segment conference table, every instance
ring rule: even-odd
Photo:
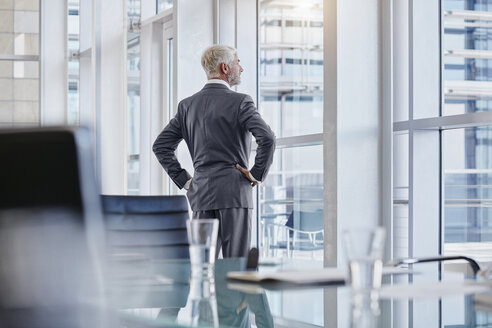
[[[214,279],[190,279],[190,264],[188,260],[156,260],[134,259],[113,261],[110,266],[110,278],[108,282],[108,305],[119,314],[121,321],[129,327],[171,327],[208,326],[193,322],[193,313],[199,313],[205,321],[213,322],[214,314],[220,327],[416,327],[492,327],[492,284],[486,281],[479,281],[459,273],[444,272],[440,282],[434,279],[436,271],[431,265],[414,266],[413,270],[388,274],[383,277],[383,286],[376,297],[356,298],[350,287],[342,283],[301,284],[266,282],[260,284],[244,283],[227,279],[227,272],[244,270],[246,266],[244,258],[217,259]],[[264,273],[298,270],[316,270],[322,268],[322,262],[298,259],[260,259],[259,272]]]

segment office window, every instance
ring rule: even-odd
[[[173,7],[173,0],[157,0],[157,11],[158,13],[162,11],[166,10]]]
[[[488,111],[492,109],[492,51],[490,43],[492,32],[492,26],[490,22],[492,15],[492,3],[488,1],[450,0],[443,1],[444,31],[443,46],[444,82],[443,86],[445,101],[442,115],[452,115],[475,112]]]
[[[409,13],[407,4],[395,3],[395,12],[400,14],[395,20],[395,37],[394,66],[395,85],[393,156],[393,257],[419,256],[423,254],[468,255],[480,261],[492,259],[488,254],[492,248],[489,218],[489,177],[491,170],[489,162],[489,145],[492,139],[491,121],[481,113],[489,110],[492,98],[488,70],[490,59],[489,23],[492,12],[492,3],[488,1],[456,0],[443,0],[438,3],[429,2],[425,4],[418,2],[413,3],[413,10]],[[434,90],[438,81],[440,90]],[[433,27],[440,23],[440,30]]]
[[[471,128],[447,130],[443,132],[443,169],[444,191],[444,252],[448,254],[468,252],[475,255],[484,251],[490,252],[492,248],[492,209],[491,205],[492,197],[492,127],[476,127]]]
[[[0,126],[22,126],[39,125],[40,120],[39,105],[39,0],[32,1],[6,1],[0,2]]]
[[[408,238],[409,222],[409,166],[409,136],[408,132],[394,133],[393,142],[393,206],[393,258],[405,258],[409,256],[408,249],[409,242]]]
[[[68,0],[67,31],[68,66],[68,77],[67,122],[70,125],[79,125],[80,120],[79,107],[79,91],[80,73],[79,69],[80,37],[80,18],[79,14],[80,10],[80,5],[79,0]]]
[[[323,150],[321,133],[323,129],[323,9],[321,0],[315,1],[279,3],[268,1],[259,1],[259,31],[258,35],[259,51],[259,110],[276,134],[278,147],[268,178],[259,188],[259,219],[258,234],[262,256],[286,256],[323,258]]]
[[[277,137],[288,137],[322,132],[323,93],[323,46],[322,1],[311,1],[307,4],[299,4],[293,3],[287,6],[266,1],[260,1],[259,61],[260,69],[259,83],[260,90],[259,107],[262,114],[270,122],[276,122],[273,128]],[[318,24],[309,24],[316,21]]]
[[[139,189],[140,149],[140,57],[140,31],[136,30],[132,26],[127,33],[127,127],[127,158],[128,162],[127,169],[127,186],[128,194],[133,195],[139,194]],[[140,17],[141,4],[140,0],[128,0],[128,19],[131,23],[139,21]]]
[[[489,181],[492,177],[492,128],[488,126],[484,127],[469,127],[442,131],[442,170],[444,207],[443,214],[443,254],[465,254],[485,261],[483,255],[492,251],[492,214],[490,206],[491,185]],[[442,56],[444,70],[443,75],[443,92],[444,96],[443,115],[471,114],[492,110],[492,46],[490,42],[492,33],[489,23],[492,16],[492,2],[484,1],[444,0],[442,4],[443,8],[443,51]]]
[[[261,232],[263,245],[269,248],[269,254],[273,256],[282,255],[305,255],[322,259],[323,239],[323,170],[322,145],[278,149],[265,186],[260,189],[261,219]],[[291,247],[292,254],[286,254],[287,246]]]

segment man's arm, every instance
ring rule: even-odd
[[[273,132],[263,119],[261,117],[257,110],[251,97],[246,95],[240,106],[239,113],[239,122],[244,128],[252,133],[255,138],[258,145],[256,153],[254,165],[249,172],[252,177],[259,182],[264,181],[266,177],[273,160],[273,156],[275,149],[275,136]]]
[[[181,189],[182,189],[191,178],[191,175],[184,169],[181,166],[175,155],[175,150],[183,138],[181,132],[179,114],[179,109],[178,112],[175,116],[158,136],[153,145],[153,150],[158,160],[175,184]]]

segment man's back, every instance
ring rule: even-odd
[[[173,180],[179,185],[182,181],[182,170],[177,162],[165,161],[169,156],[169,152],[162,152],[162,157],[157,150],[166,148],[165,145],[172,145],[181,138],[185,140],[192,158],[195,172],[187,195],[193,211],[226,208],[253,208],[251,183],[236,167],[236,163],[247,168],[251,149],[251,132],[254,135],[259,146],[254,166],[251,171],[254,177],[261,181],[266,174],[271,163],[275,144],[275,137],[273,133],[257,112],[251,97],[244,94],[234,92],[224,85],[216,83],[209,83],[202,90],[190,97],[180,102],[177,114],[157,139],[154,148],[159,160]]]
[[[201,91],[182,101],[177,109],[181,112],[183,137],[187,144],[193,161],[195,172],[213,171],[234,168],[236,164],[246,167],[250,151],[251,134],[241,125],[238,118],[240,106],[247,96],[243,94],[237,93],[220,84],[207,84]]]

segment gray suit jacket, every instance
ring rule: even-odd
[[[175,150],[182,139],[186,142],[192,158],[195,172],[192,182],[187,194],[192,210],[196,211],[226,208],[253,208],[252,189],[249,180],[234,166],[239,163],[244,169],[248,167],[251,144],[251,134],[255,136],[258,145],[254,165],[249,172],[259,181],[264,181],[272,161],[275,148],[275,135],[259,114],[250,96],[232,91],[221,83],[206,84],[202,90],[192,96],[181,101],[176,115],[158,136],[153,146],[153,150],[160,163],[177,186],[181,189],[192,176],[182,168],[175,155]]]

